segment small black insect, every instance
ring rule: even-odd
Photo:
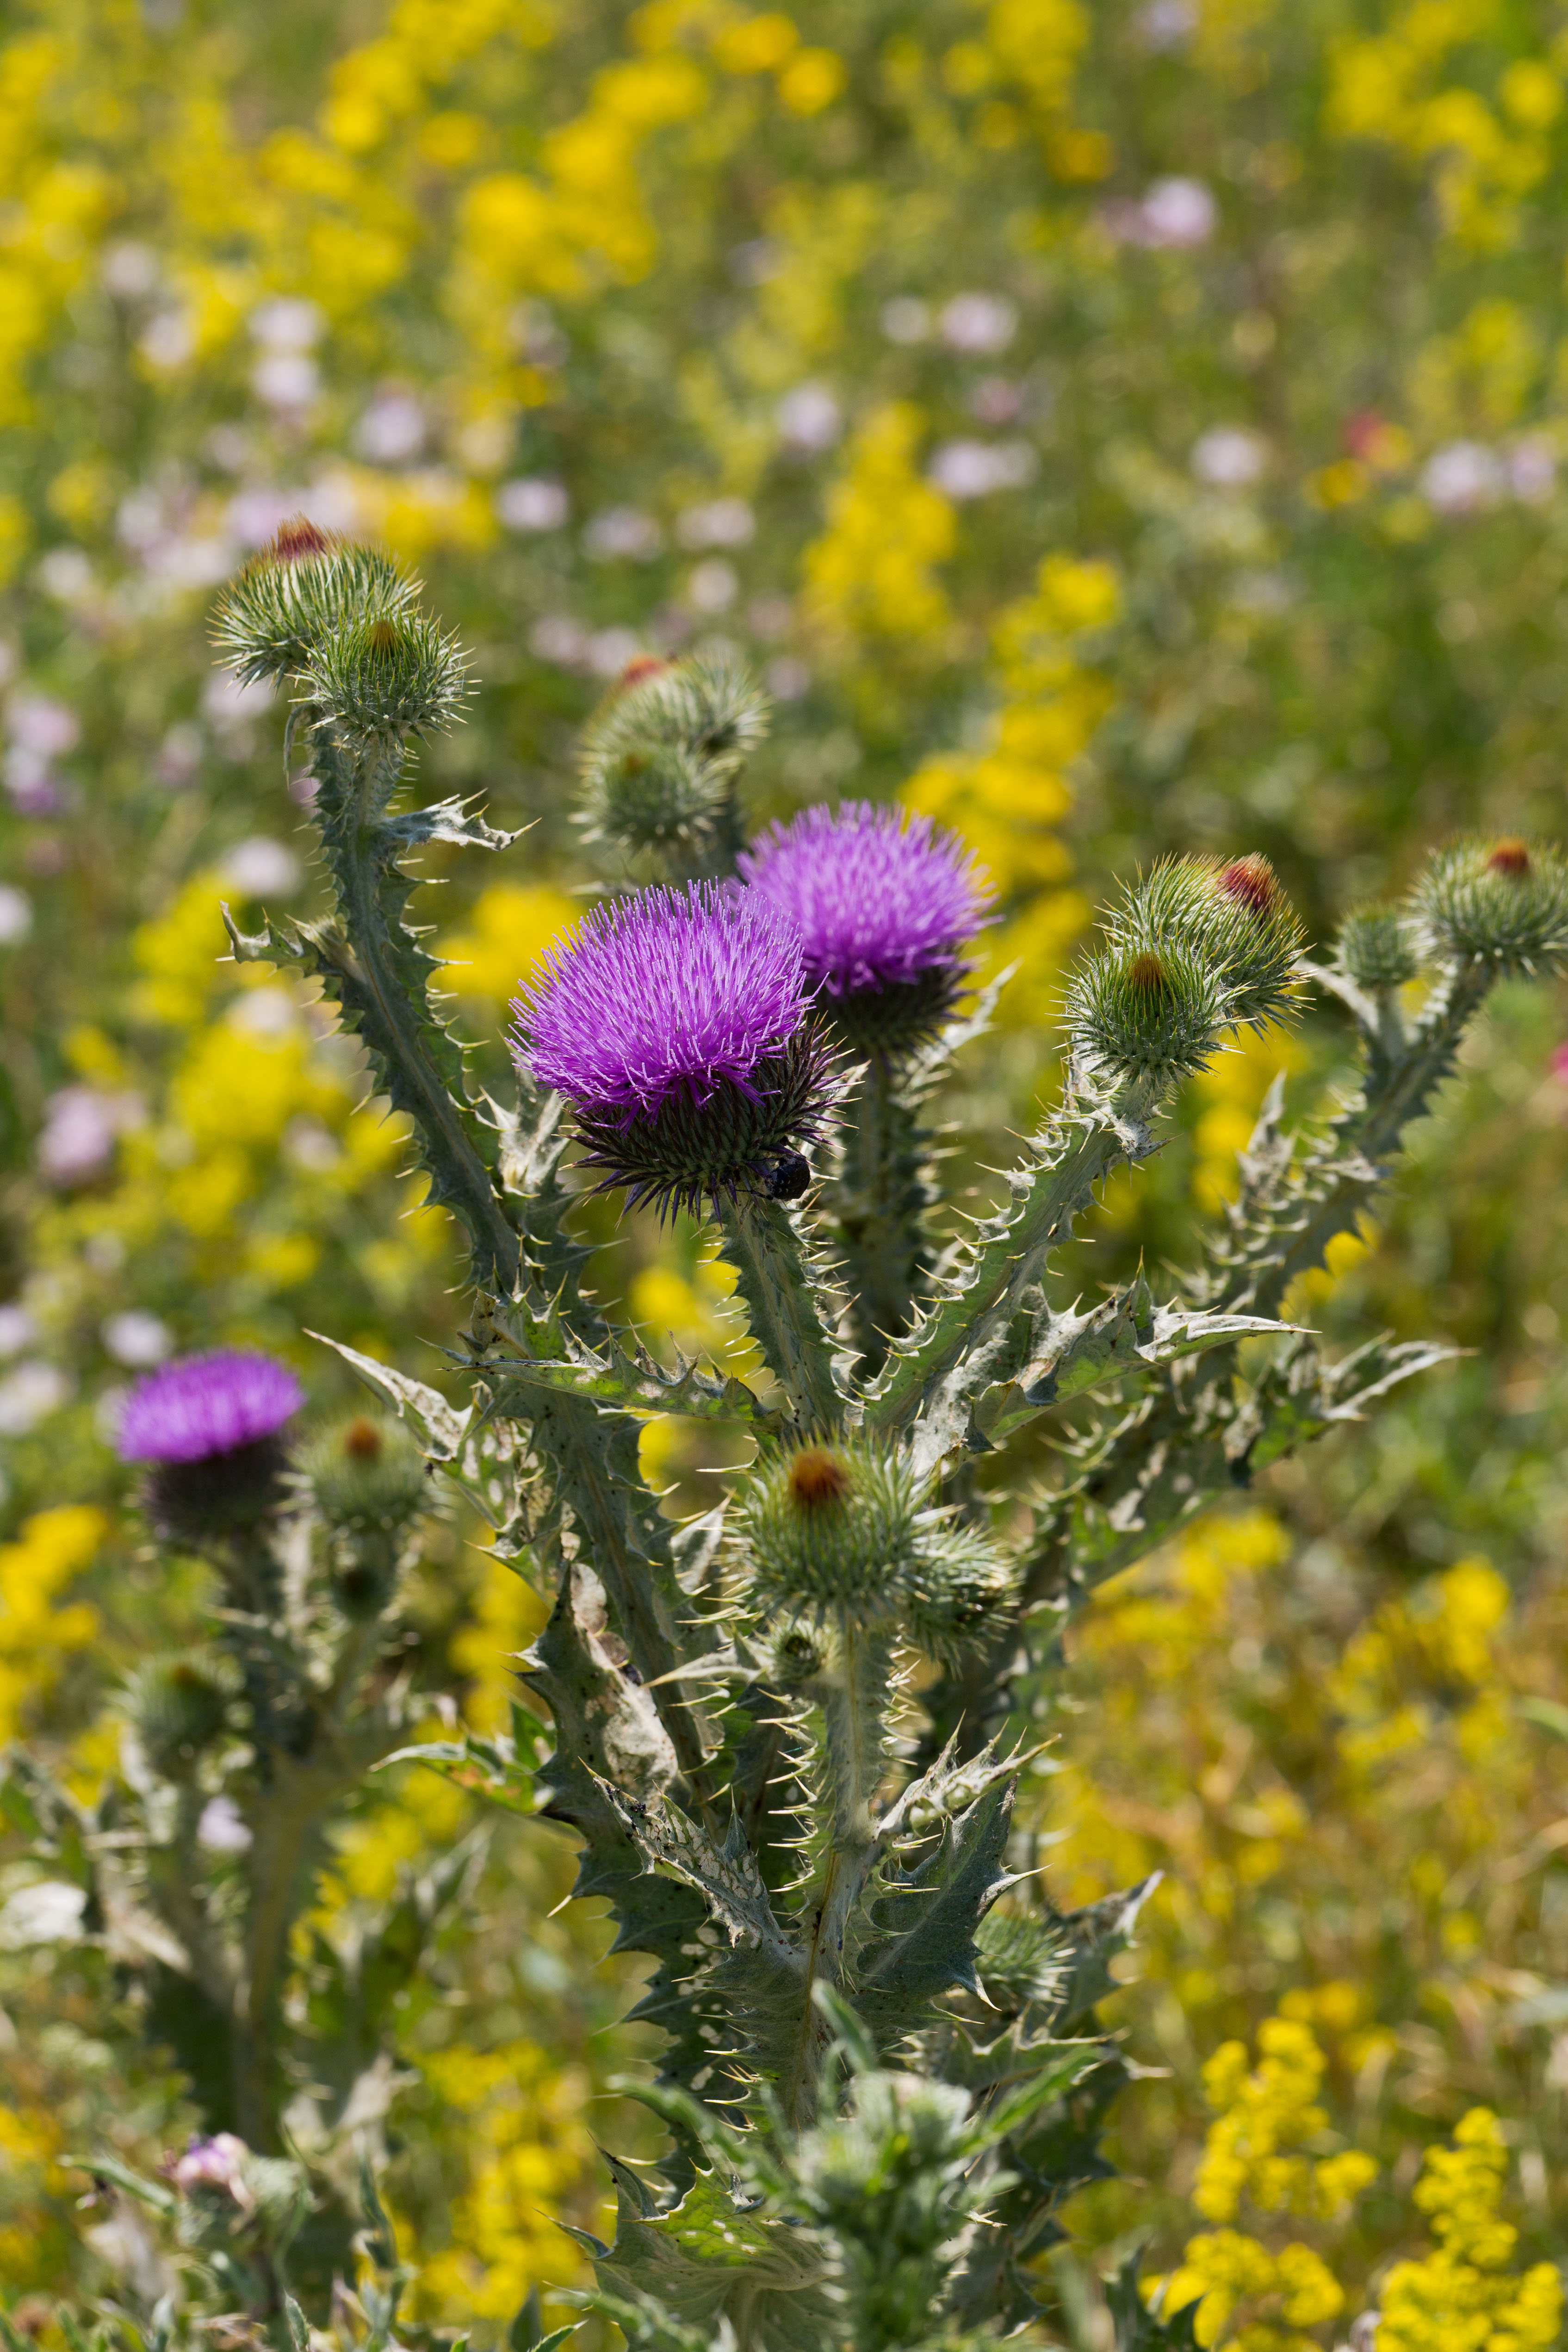
[[[811,1181],[811,1171],[807,1160],[800,1152],[791,1150],[781,1153],[767,1180],[766,1189],[768,1198],[779,1201],[795,1201],[802,1196]]]

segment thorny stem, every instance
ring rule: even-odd
[[[717,1219],[723,1240],[723,1255],[737,1269],[738,1292],[747,1310],[751,1329],[801,1429],[830,1432],[841,1425],[846,1400],[833,1378],[831,1344],[818,1308],[819,1283],[814,1288],[800,1233],[788,1211],[779,1202],[744,1194],[737,1202],[720,1203]]]
[[[893,1685],[894,1640],[884,1629],[868,1629],[841,1611],[837,1629],[838,1655],[834,1671],[812,1689],[822,1716],[821,1755],[829,1811],[828,1843],[818,1882],[810,1895],[802,1990],[802,2018],[792,2075],[783,2087],[785,2110],[800,2128],[807,2122],[824,2036],[810,1994],[819,1977],[836,1986],[843,1980],[845,1934],[877,1847],[873,1805],[888,1767],[887,1738]]]
[[[915,1114],[901,1094],[898,1073],[885,1053],[873,1053],[855,1097],[853,1120],[846,1127],[843,1174],[834,1209],[843,1246],[854,1336],[861,1351],[858,1370],[862,1378],[873,1377],[886,1359],[889,1340],[904,1336],[912,1320],[922,1266],[924,1189],[920,1179],[921,1136]]]

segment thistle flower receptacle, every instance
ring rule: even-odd
[[[698,883],[680,890],[658,886],[596,909],[549,963],[530,995],[516,1004],[515,1052],[539,1084],[556,1088],[571,1102],[591,1167],[603,1171],[601,1190],[623,1188],[632,1202],[692,1210],[752,1191],[787,1199],[804,1188],[797,1162],[819,1137],[834,1093],[829,1042],[810,1012],[800,941],[777,910],[737,884]]]
[[[894,806],[862,803],[809,808],[789,823],[768,828],[737,862],[752,887],[794,923],[802,940],[807,973],[841,1042],[857,1055],[899,1054],[934,1034],[951,1012],[968,968],[962,955],[991,904],[990,884],[958,836]]]
[[[1113,949],[1181,958],[1207,969],[1221,985],[1226,1001],[1226,1025],[1245,1024],[1260,1029],[1283,1017],[1292,1006],[1303,941],[1302,928],[1268,860],[1257,853],[1223,862],[1190,856],[1168,859],[1131,887],[1107,920],[1106,931]]]
[[[1015,1572],[984,1530],[955,1522],[948,1511],[929,1504],[928,1485],[900,1454],[858,1439],[831,1444],[810,1443],[764,1464],[743,1496],[736,1523],[756,1597],[765,1612],[782,1621],[791,1634],[840,1619],[901,1636],[942,1663],[950,1664],[990,1635],[1015,1592]]]
[[[1509,837],[1500,841],[1470,836],[1452,844],[1434,856],[1414,891],[1415,929],[1419,945],[1437,960],[1501,975],[1553,967],[1568,956],[1568,863],[1555,847]]]
[[[648,655],[629,665],[584,733],[580,756],[582,825],[590,841],[605,840],[664,871],[718,860],[727,866],[738,842],[734,812],[735,786],[747,754],[767,732],[768,702],[740,663],[730,654],[702,654],[670,661]]]
[[[260,1353],[216,1349],[173,1361],[139,1381],[124,1402],[117,1446],[123,1461],[149,1465],[143,1502],[155,1527],[170,1539],[197,1542],[247,1531],[273,1515],[284,1498],[287,1454],[281,1431],[305,1400],[301,1385],[286,1365]]]

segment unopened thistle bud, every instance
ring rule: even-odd
[[[769,827],[737,861],[750,884],[794,924],[803,941],[807,975],[839,1040],[856,1055],[904,1053],[930,1037],[951,1014],[969,969],[963,952],[980,925],[992,895],[988,879],[958,836],[898,807],[863,803],[809,808],[790,823]]]
[[[1159,950],[1114,946],[1096,955],[1074,975],[1068,991],[1067,1017],[1075,1057],[1119,1080],[1169,1086],[1206,1066],[1213,1056],[1220,1033],[1234,1017],[1229,1000],[1214,968],[1177,946],[1168,945]]]
[[[1511,837],[1498,840],[1469,836],[1435,854],[1412,896],[1416,932],[1426,951],[1446,962],[1480,966],[1496,973],[1525,972],[1559,964],[1568,954],[1568,866],[1558,849]]]
[[[1015,1591],[1012,1570],[982,1530],[956,1525],[947,1511],[929,1507],[927,1482],[915,1475],[903,1455],[854,1440],[806,1445],[766,1463],[742,1495],[735,1526],[763,1611],[785,1621],[787,1638],[840,1617],[901,1635],[942,1662],[951,1663],[992,1630]],[[816,1653],[809,1633],[801,1655]]]
[[[121,1411],[118,1444],[123,1461],[149,1465],[142,1500],[155,1528],[169,1539],[196,1543],[249,1531],[272,1516],[285,1498],[287,1454],[281,1432],[304,1400],[301,1385],[287,1367],[263,1354],[217,1349],[168,1363],[135,1385]]]
[[[348,1617],[362,1620],[381,1613],[392,1593],[402,1557],[405,1531],[430,1502],[429,1465],[405,1427],[395,1421],[361,1412],[317,1438],[301,1451],[299,1480],[334,1538],[330,1566],[331,1595]]]
[[[288,677],[306,670],[322,641],[344,627],[370,619],[395,620],[412,608],[418,586],[382,551],[344,541],[320,530],[303,516],[284,522],[274,540],[241,572],[218,603],[214,635],[221,655],[244,683]]]
[[[192,1778],[203,1754],[220,1738],[225,1727],[229,1706],[237,1691],[238,1677],[231,1663],[216,1654],[194,1651],[183,1654],[148,1661],[132,1675],[126,1688],[126,1713],[147,1760],[162,1779],[178,1781]]]
[[[404,1424],[395,1420],[361,1412],[317,1437],[300,1451],[300,1475],[323,1521],[335,1531],[399,1530],[429,1504],[429,1465]]]
[[[600,1190],[624,1188],[632,1205],[648,1201],[664,1212],[752,1192],[796,1198],[810,1173],[803,1150],[817,1140],[835,1091],[828,1041],[810,1015],[799,940],[775,911],[739,885],[702,883],[680,890],[655,887],[595,909],[549,962],[528,997],[516,1003],[515,1052],[539,1084],[559,1089],[573,1106],[589,1167],[604,1171]]]
[[[1131,887],[1106,922],[1107,934],[1115,948],[1163,955],[1174,949],[1213,971],[1227,996],[1228,1025],[1243,1024],[1260,1028],[1282,1017],[1291,1007],[1302,945],[1301,927],[1266,857],[1251,854],[1225,862],[1192,857],[1168,859]]]
[[[1343,973],[1359,986],[1375,992],[1394,991],[1416,977],[1420,961],[1406,919],[1398,908],[1372,907],[1352,910],[1342,924],[1335,948],[1335,959]]]
[[[657,871],[687,867],[713,855],[733,831],[733,791],[746,755],[767,732],[768,702],[733,656],[698,655],[670,662],[648,656],[630,664],[585,731],[580,749],[581,816],[589,840],[609,840],[629,855],[649,858]]]
[[[444,633],[430,619],[406,611],[351,621],[319,641],[299,674],[303,695],[350,733],[366,737],[426,735],[453,723],[470,688],[465,657],[455,635]]]

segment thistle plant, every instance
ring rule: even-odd
[[[302,1383],[286,1365],[258,1353],[218,1349],[168,1363],[132,1388],[120,1413],[119,1450],[141,1475],[139,1504],[162,1555],[198,1559],[209,1570],[204,1642],[177,1654],[143,1659],[120,1691],[121,1768],[89,1804],[24,1752],[8,1759],[0,1796],[53,1873],[81,1887],[84,1923],[129,1991],[133,2032],[172,2053],[203,2126],[159,2182],[141,2179],[99,2150],[80,2153],[101,2198],[129,2199],[149,2226],[164,2221],[228,2306],[283,2331],[290,2291],[325,2293],[350,2261],[365,2201],[332,2149],[344,2116],[357,2116],[359,2137],[382,2109],[392,2009],[464,1874],[470,1854],[456,1853],[436,1886],[405,1890],[377,1916],[309,1927],[304,1969],[298,1947],[330,1834],[375,1766],[409,1737],[421,1699],[392,1657],[402,1643],[399,1580],[432,1499],[426,1462],[401,1423],[376,1411],[311,1428]]]
[[[584,771],[588,831],[660,878],[600,907],[517,1001],[513,1101],[479,1093],[431,992],[436,968],[402,919],[423,845],[508,846],[461,803],[414,801],[413,746],[456,715],[465,669],[389,565],[294,530],[242,575],[224,605],[219,637],[236,670],[292,685],[291,738],[308,748],[331,910],[317,923],[230,934],[236,957],[295,963],[318,979],[365,1046],[374,1087],[411,1116],[413,1151],[464,1235],[474,1311],[455,1366],[467,1402],[340,1348],[549,1605],[511,1741],[453,1741],[423,1756],[523,1801],[538,1706],[553,1726],[539,1808],[580,1841],[580,1893],[602,1897],[652,1973],[635,2014],[663,2030],[659,2078],[640,2091],[670,2130],[654,2175],[610,2158],[620,2207],[613,2242],[590,2242],[601,2307],[642,2347],[938,2347],[1040,2340],[1047,2253],[1072,2190],[1104,2172],[1097,2135],[1127,2063],[1094,2020],[1146,1888],[1072,1914],[1055,1908],[1013,1822],[1067,1612],[1192,1514],[1444,1355],[1441,1343],[1372,1340],[1339,1358],[1282,1317],[1289,1289],[1362,1214],[1499,977],[1556,968],[1568,951],[1568,872],[1555,850],[1477,841],[1439,854],[1404,909],[1352,919],[1333,960],[1316,963],[1265,860],[1175,858],[1128,886],[1065,992],[1061,1084],[988,1212],[964,1230],[937,1199],[930,1098],[988,1012],[964,991],[987,888],[959,843],[886,811],[815,811],[742,848],[741,754],[762,723],[752,689],[699,659],[632,676],[595,722]],[[1276,1087],[1241,1163],[1241,1185],[1186,1279],[1162,1297],[1142,1273],[1089,1306],[1060,1297],[1053,1264],[1107,1179],[1154,1153],[1174,1091],[1239,1027],[1284,1021],[1310,986],[1349,1014],[1360,1054],[1358,1084],[1325,1122],[1290,1131]],[[660,1362],[596,1301],[572,1212],[588,1189],[711,1223],[767,1367],[750,1386],[695,1361]],[[743,1427],[755,1454],[716,1509],[676,1527],[639,1471],[639,1430],[659,1413]],[[384,1588],[339,1467],[315,1501],[365,1580],[340,1605],[349,1643]],[[1188,2343],[1188,2321],[1153,2315],[1128,2273],[1111,2294],[1121,2346]],[[253,1679],[249,1703],[321,1717],[315,1685],[274,1696]],[[241,1674],[261,1673],[250,1633],[230,1644]]]

